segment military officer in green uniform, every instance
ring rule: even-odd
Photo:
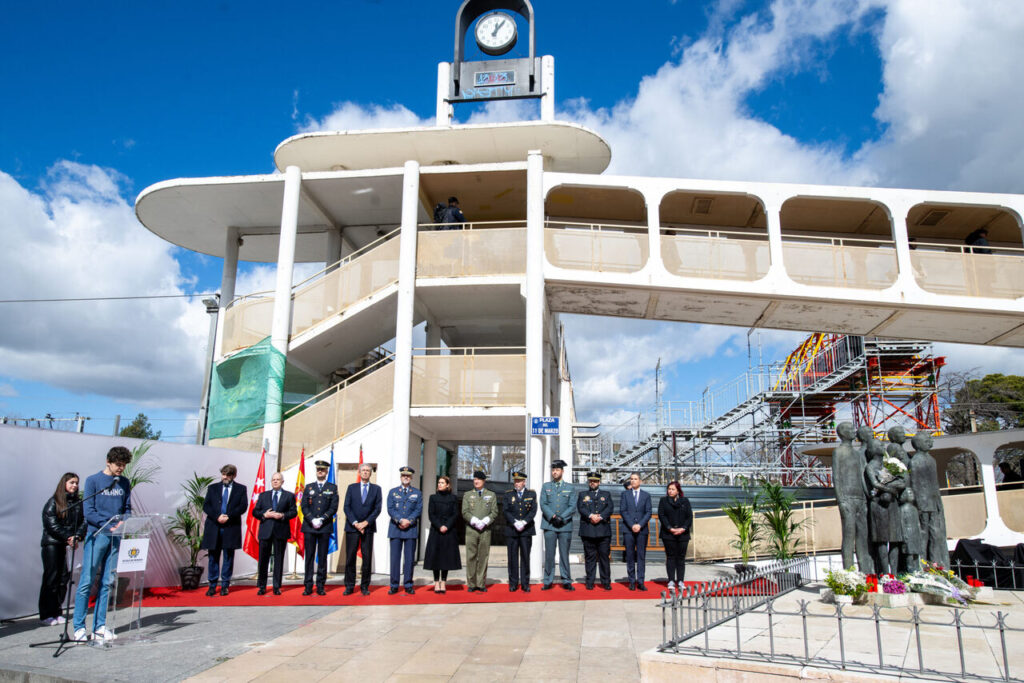
[[[509,592],[516,592],[520,586],[524,592],[530,592],[530,555],[533,538],[536,534],[534,521],[537,511],[537,495],[535,491],[526,489],[526,474],[521,471],[513,471],[512,476],[515,487],[501,495],[501,506],[506,522],[505,536],[508,554],[508,570]]]
[[[601,477],[600,473],[592,472],[587,475],[589,490],[578,493],[577,508],[581,516],[580,533],[584,546],[587,591],[594,588],[596,569],[600,566],[600,576],[602,588],[611,591],[610,564],[610,542],[611,534],[610,519],[614,508],[611,496],[608,492],[600,490]]]
[[[474,490],[466,493],[463,497],[462,506],[462,515],[467,524],[466,533],[466,564],[467,586],[469,592],[477,591],[487,592],[486,577],[491,541],[491,527],[498,515],[498,499],[495,493],[485,488],[486,474],[482,471],[475,471],[473,475]]]
[[[303,516],[302,531],[304,538],[305,572],[304,582],[305,586],[303,595],[312,595],[314,578],[313,574],[314,558],[316,561],[316,585],[317,595],[326,595],[325,587],[327,572],[327,561],[329,541],[334,528],[334,521],[339,505],[339,496],[336,484],[325,481],[330,466],[327,461],[317,459],[315,463],[317,480],[306,485],[302,493],[301,506]]]
[[[560,578],[563,589],[574,591],[569,564],[569,551],[575,511],[575,498],[573,486],[562,479],[566,463],[559,459],[551,462],[551,474],[552,480],[543,484],[540,495],[541,527],[544,533],[544,548],[545,552],[542,591],[551,589],[554,579],[555,550],[558,549]]]

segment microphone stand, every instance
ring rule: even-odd
[[[74,641],[68,634],[69,626],[72,622],[71,605],[71,587],[74,571],[78,542],[72,548],[71,562],[69,572],[69,579],[66,591],[65,619],[63,632],[58,639],[30,644],[30,648],[42,647],[56,644],[58,646],[52,656],[57,657],[74,645],[79,644],[79,641]],[[88,497],[82,498],[66,509],[68,513],[83,506],[85,502],[112,488],[119,482],[116,477],[112,483]],[[76,513],[76,522],[79,521],[82,510],[78,509]]]

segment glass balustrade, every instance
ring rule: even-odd
[[[985,247],[993,252],[988,254],[972,252],[971,247],[966,246],[920,242],[915,242],[910,253],[911,262],[916,280],[923,289],[932,293],[956,295],[1014,299],[1024,296],[1024,248]]]
[[[649,254],[649,241],[646,227],[555,221],[548,220],[545,226],[545,251],[548,261],[553,265],[561,268],[602,272],[637,272],[646,265]]]
[[[767,274],[770,264],[770,253],[767,234],[760,238],[748,232],[694,229],[670,228],[662,227],[662,257],[667,271],[679,276],[752,281],[762,278]]]
[[[526,230],[524,221],[503,221],[488,223],[468,223],[458,229],[449,230],[440,225],[422,225],[417,240],[417,278],[442,278],[524,274],[526,269]]]
[[[801,236],[783,235],[783,252],[785,268],[790,278],[799,283],[808,285],[866,289],[884,289],[896,281],[898,268],[894,242],[862,238]]]
[[[413,357],[412,405],[419,407],[467,406],[525,406],[525,379],[526,357],[524,353],[513,353],[522,349],[487,349],[448,349],[449,355],[417,355]]]
[[[271,292],[260,292],[235,299],[224,311],[224,324],[222,344],[222,354],[226,355],[235,351],[253,346],[270,335],[272,322],[274,298]]]

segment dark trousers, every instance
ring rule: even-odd
[[[439,570],[435,569],[433,572],[433,579],[435,582],[440,581],[446,581],[448,576],[448,570]]]
[[[520,536],[506,535],[508,559],[508,581],[510,586],[529,585],[530,581],[530,556],[533,536]]]
[[[374,535],[374,531],[367,531],[361,534],[357,532],[346,532],[346,547],[345,584],[347,588],[355,588],[357,555],[360,545],[362,546],[362,558],[360,576],[360,588],[369,588],[372,574],[372,559]]]
[[[38,607],[40,620],[60,616],[63,612],[67,589],[71,576],[66,564],[66,545],[43,545],[41,551],[43,568],[42,581],[39,596]]]
[[[395,588],[399,587],[400,568],[404,587],[409,588],[413,587],[413,580],[412,580],[416,538],[401,539],[397,538],[390,538],[390,587]],[[404,564],[401,560],[404,551]]]
[[[208,581],[211,586],[216,586],[218,581],[225,587],[229,586],[233,572],[234,549],[225,549],[218,548],[208,550]]]
[[[266,588],[268,569],[271,553],[274,559],[273,580],[273,588],[277,589],[281,588],[284,565],[284,557],[287,539],[276,538],[259,540],[259,550],[257,588]]]
[[[668,575],[668,581],[673,582],[680,582],[684,581],[685,571],[685,560],[689,539],[685,537],[672,537],[662,539],[665,550],[666,558],[666,567]]]
[[[610,537],[593,538],[589,537],[583,537],[585,561],[585,580],[587,585],[595,585],[595,575],[599,566],[601,583],[605,585],[610,584]]]
[[[328,547],[331,533],[329,529],[327,533],[304,533],[304,550],[305,570],[304,583],[306,588],[311,588],[313,584],[313,577],[314,561],[316,566],[316,587],[321,588],[325,585],[327,574]]]
[[[626,530],[624,536],[625,556],[628,578],[631,584],[636,582],[643,583],[645,579],[646,548],[649,536],[648,532],[635,533],[630,530]]]

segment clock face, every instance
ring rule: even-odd
[[[476,42],[482,51],[490,55],[500,55],[510,50],[516,42],[517,32],[515,21],[511,16],[503,12],[493,12],[483,17],[477,22],[475,32]]]

